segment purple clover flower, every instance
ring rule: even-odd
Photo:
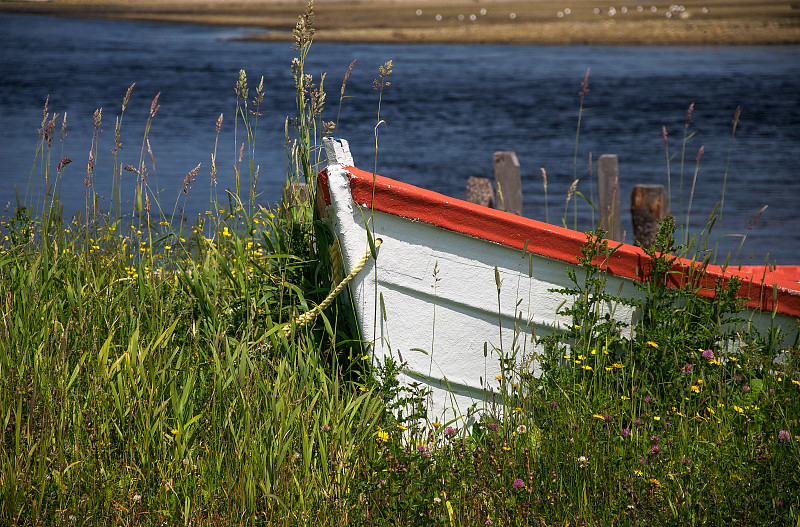
[[[691,375],[693,372],[693,364],[688,363],[686,364],[685,364],[681,371],[684,375],[685,374]]]
[[[682,459],[682,463],[685,465],[690,465],[691,463],[691,459],[687,458],[688,457],[683,457]]]
[[[657,444],[653,446],[652,445],[650,452],[652,454],[657,455],[661,453],[661,450],[659,445]]]
[[[649,403],[655,400],[655,398],[649,395],[645,397],[644,401],[647,403]]]
[[[790,435],[788,431],[786,430],[780,430],[778,433],[778,438],[780,442],[789,442],[790,440]]]
[[[499,427],[498,423],[494,422],[491,422],[487,424],[487,428],[493,431],[497,431]]]
[[[330,425],[326,424],[325,424],[321,426],[320,429],[323,432],[329,432],[331,429]]]
[[[642,420],[639,418],[637,418],[633,420],[632,423],[637,426],[641,426],[642,424]]]
[[[750,390],[750,389],[749,385],[745,385],[741,387],[744,392],[749,392]]]
[[[521,479],[518,478],[513,481],[512,486],[516,491],[525,487],[525,482]]]
[[[454,436],[456,433],[456,431],[453,427],[447,426],[444,431],[447,436]]]
[[[418,452],[424,452],[426,449],[424,445],[422,444],[418,444],[416,448]]]
[[[707,349],[702,352],[702,357],[705,359],[709,360],[713,360],[714,358],[714,354],[712,350],[711,349]]]
[[[621,434],[623,438],[628,438],[630,435],[630,430],[626,428],[621,431]]]

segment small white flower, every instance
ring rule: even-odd
[[[132,500],[137,503],[141,501],[142,497],[139,493],[137,493],[133,495]]]
[[[516,430],[518,434],[525,434],[527,431],[527,427],[524,425],[519,425]]]
[[[438,497],[434,497],[433,501],[435,504],[439,504],[441,503],[441,499]]]

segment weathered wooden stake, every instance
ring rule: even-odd
[[[497,199],[497,208],[518,215],[522,215],[523,211],[520,166],[515,152],[511,151],[500,151],[494,153],[493,157]]]
[[[622,241],[621,219],[620,214],[621,210],[619,192],[619,181],[618,156],[614,154],[602,154],[597,162],[598,182],[598,206],[600,221],[600,227],[607,232],[607,238],[616,241]]]
[[[491,208],[495,208],[495,198],[491,183],[488,178],[484,178],[471,176],[468,179],[466,187],[466,201]]]
[[[634,187],[631,196],[631,213],[635,242],[649,249],[655,242],[661,220],[669,214],[669,205],[665,190],[663,185],[653,185],[639,184]]]
[[[285,188],[283,196],[280,205],[283,210],[287,210],[295,207],[301,204],[307,203],[312,193],[309,186],[299,181],[295,181]]]

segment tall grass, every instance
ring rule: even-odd
[[[350,331],[346,302],[332,306],[305,327],[293,321],[319,303],[331,287],[334,263],[328,249],[334,240],[314,215],[313,182],[321,160],[318,141],[326,128],[323,79],[316,81],[303,70],[314,34],[311,5],[300,17],[295,34],[298,57],[292,64],[298,113],[286,122],[287,183],[311,183],[311,194],[279,210],[258,205],[253,188],[259,170],[253,146],[263,86],[251,100],[245,72],[236,79],[235,124],[244,139],[234,150],[236,188],[217,195],[216,147],[211,160],[209,210],[188,227],[167,223],[149,179],[155,161],[145,133],[138,165],[135,210],[125,213],[118,185],[108,211],[98,210],[89,191],[85,211],[65,219],[56,193],[68,156],[51,171],[50,151],[58,120],[45,109],[37,161],[48,190],[1,221],[0,261],[0,525],[507,525],[796,524],[800,515],[800,422],[800,357],[795,349],[780,351],[780,327],[762,336],[739,316],[733,290],[720,287],[716,303],[700,298],[691,279],[683,290],[665,288],[672,258],[686,253],[674,240],[675,224],[664,225],[648,279],[642,283],[641,318],[626,326],[605,317],[607,306],[626,301],[606,292],[599,265],[614,252],[597,233],[588,234],[581,270],[562,293],[577,301],[564,309],[573,322],[564,336],[536,339],[545,351],[533,358],[527,349],[503,350],[503,374],[492,387],[505,404],[483,414],[470,431],[425,419],[423,394],[397,385],[398,363],[369,365],[361,344]],[[123,113],[143,110],[128,107],[129,89],[115,123],[112,156],[121,144]],[[200,176],[197,168],[188,173],[172,214]],[[93,157],[98,156],[102,115],[98,113]],[[521,323],[519,344],[536,337]],[[542,365],[543,376],[533,376],[529,359]],[[156,97],[148,111],[151,126],[159,105]],[[87,169],[87,189],[101,175]],[[117,181],[123,167],[116,157],[112,177]]]

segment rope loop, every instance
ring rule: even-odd
[[[372,250],[369,246],[360,260],[346,277],[335,287],[330,292],[325,299],[321,303],[311,310],[299,316],[292,322],[286,324],[282,331],[284,335],[289,336],[293,325],[297,328],[303,327],[321,312],[331,305],[334,300],[349,282],[356,277],[366,264],[372,254]],[[376,238],[374,245],[376,250],[382,243],[382,238]]]

